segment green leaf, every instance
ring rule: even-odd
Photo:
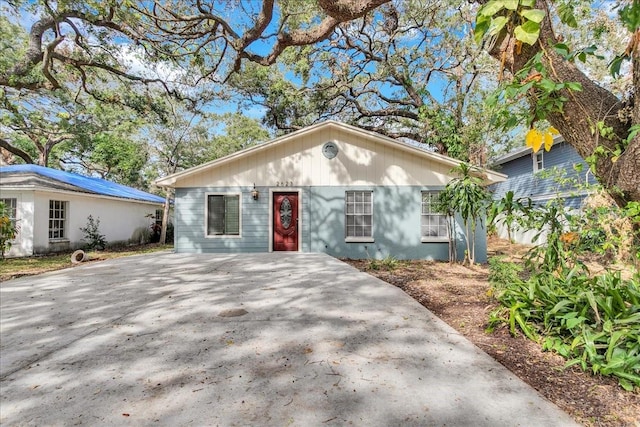
[[[617,343],[620,338],[624,337],[627,332],[627,331],[622,330],[624,331],[616,331],[612,334],[610,338],[609,345],[605,354],[605,359],[610,361],[612,358]]]
[[[571,304],[571,301],[567,300],[562,300],[556,304],[549,312],[550,315],[555,314],[565,307]],[[562,317],[568,318],[566,319],[577,316],[577,312],[571,312],[566,314]]]
[[[487,17],[491,17],[504,8],[504,1],[496,0],[491,0],[486,4],[479,10],[478,14]]]
[[[538,84],[538,87],[545,91],[546,92],[552,92],[557,89],[557,87],[556,83],[549,79],[544,78],[546,79],[542,79]]]
[[[491,20],[491,24],[488,31],[490,36],[496,35],[503,29],[505,25],[508,21],[507,17],[501,16],[499,16]]]
[[[556,52],[564,58],[568,60],[570,57],[570,50],[568,46],[566,44],[562,43],[558,43],[553,46],[553,47]]]
[[[640,125],[634,125],[630,128],[630,132],[627,138],[626,139],[627,143],[631,142],[640,131]]]
[[[523,11],[522,10],[521,15],[530,21],[534,22],[539,24],[544,19],[545,13],[545,12],[539,9],[528,9]]]
[[[524,43],[531,45],[535,44],[538,39],[540,31],[540,25],[532,21],[527,21],[526,23],[515,28],[514,32],[516,39]]]
[[[584,52],[580,52],[577,56],[577,57],[581,62],[585,63],[586,61],[586,53]]]
[[[535,0],[521,0],[520,3],[522,6],[530,8],[534,7],[535,3]]]
[[[561,22],[573,28],[577,28],[578,24],[573,12],[573,8],[568,4],[560,4],[558,7],[558,13],[560,17]]]
[[[597,46],[593,45],[592,45],[583,49],[582,51],[588,54],[595,54],[595,53],[597,50]]]
[[[565,85],[566,88],[571,90],[574,91],[582,91],[582,86],[580,83],[576,82],[566,82]]]
[[[619,378],[618,381],[619,381],[619,385],[625,390],[629,392],[633,391],[634,387],[634,385],[629,381],[623,378]]]
[[[474,31],[474,38],[476,43],[480,44],[484,36],[488,30],[490,26],[491,22],[491,18],[486,16],[480,15],[480,13],[477,17],[475,26]]]
[[[619,12],[620,20],[624,23],[627,28],[629,32],[634,33],[640,26],[640,2],[634,1],[622,8]]]
[[[624,60],[630,58],[626,55],[618,55],[613,59],[609,65],[610,72],[613,78],[619,78],[621,65]]]
[[[569,329],[571,329],[587,320],[587,319],[583,317],[579,317],[577,318],[567,319],[566,326]]]
[[[516,10],[518,6],[518,0],[503,0],[504,8],[510,10]]]

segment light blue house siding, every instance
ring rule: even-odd
[[[513,191],[516,198],[525,198],[529,197],[537,204],[544,204],[549,200],[559,196],[563,198],[566,207],[575,209],[579,208],[586,194],[585,190],[575,186],[576,181],[582,185],[586,183],[593,184],[597,182],[584,161],[570,145],[562,141],[554,144],[549,152],[543,152],[544,172],[534,172],[533,160],[530,150],[525,150],[522,155],[504,162],[499,162],[494,168],[509,177],[506,181],[496,184],[491,187],[494,193],[494,199],[499,200],[509,191]],[[577,172],[574,167],[577,163],[582,165],[582,172]],[[549,173],[561,176],[560,180],[548,176]]]
[[[390,256],[399,259],[448,260],[449,248],[445,218],[436,211],[436,196],[456,175],[451,171],[462,162],[416,146],[346,124],[329,120],[321,122],[219,159],[158,179],[157,186],[175,188],[175,251],[185,253],[201,253],[208,252],[237,253],[283,251],[326,253],[332,256],[357,259],[382,259]],[[481,225],[477,231],[475,261],[486,262],[486,229]],[[484,185],[505,181],[506,176],[484,168],[478,174]],[[466,245],[463,230],[459,220],[455,231],[458,260],[463,261]]]
[[[251,196],[252,187],[213,187],[211,188],[177,188],[175,200],[175,236],[174,248],[176,252],[193,252],[197,253],[218,252],[234,253],[253,252],[269,252],[269,202],[268,197],[263,196],[254,201]],[[208,193],[227,194],[241,194],[241,232],[239,237],[206,237],[205,199]],[[257,188],[263,195],[269,193],[267,188]],[[306,223],[304,216],[305,209],[303,207],[302,222]],[[306,197],[302,197],[302,203],[305,203]]]
[[[359,259],[373,258],[380,259],[390,256],[400,259],[421,259],[448,260],[448,242],[421,242],[421,191],[440,190],[444,187],[394,186],[314,186],[299,188],[301,201],[300,222],[301,251],[326,253],[336,257]],[[260,193],[259,200],[253,200],[251,195],[252,187],[214,187],[210,188],[176,188],[175,222],[176,232],[175,251],[180,252],[220,252],[233,253],[270,251],[270,233],[269,226],[270,204],[268,187],[257,187]],[[204,201],[207,193],[241,193],[241,214],[242,220],[240,237],[205,237],[205,216]],[[345,242],[345,193],[349,190],[373,191],[373,242]],[[486,262],[486,230],[481,226],[478,230],[476,240],[476,262]],[[462,226],[457,224],[457,239],[458,259],[463,260],[465,247]]]

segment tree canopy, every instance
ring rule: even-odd
[[[337,119],[396,138],[402,138],[427,145],[443,154],[467,160],[471,157],[482,164],[484,143],[489,136],[488,118],[481,105],[485,88],[491,87],[490,77],[497,73],[498,67],[471,39],[473,16],[471,5],[459,2],[425,1],[382,5],[367,19],[349,22],[338,27],[325,43],[288,50],[281,56],[278,71],[247,63],[230,82],[249,102],[265,107],[267,123],[282,130],[294,130],[329,117]]]
[[[585,0],[480,0],[476,3],[396,0],[283,0],[194,2],[183,0],[160,2],[67,1],[61,2],[12,0],[4,6],[0,34],[0,86],[5,97],[46,97],[64,90],[70,100],[83,93],[100,102],[127,105],[142,115],[167,113],[158,97],[158,90],[201,107],[215,100],[262,105],[267,125],[285,132],[329,116],[395,137],[428,144],[434,150],[484,165],[488,145],[510,135],[514,125],[544,129],[548,122],[592,165],[596,175],[619,204],[640,200],[640,100],[634,95],[640,83],[639,52],[640,2],[633,0],[595,5]],[[2,147],[12,146],[18,157],[35,156],[14,139],[10,145],[3,130]],[[607,77],[592,64],[604,63],[613,75]],[[627,43],[607,45],[612,36]],[[487,93],[499,85],[502,91],[490,97]],[[12,110],[4,106],[4,116],[11,118]]]

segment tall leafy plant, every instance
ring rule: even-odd
[[[488,210],[490,198],[489,192],[482,185],[482,180],[474,174],[478,171],[473,167],[466,163],[461,163],[460,165],[451,170],[459,176],[449,182],[445,189],[443,197],[449,200],[449,205],[453,210],[459,214],[463,221],[466,244],[466,249],[465,260],[472,266],[475,262],[475,238],[478,225],[482,225],[482,221]]]

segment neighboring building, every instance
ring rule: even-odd
[[[521,148],[498,158],[492,162],[491,167],[508,176],[508,180],[491,186],[494,193],[493,198],[498,201],[509,191],[513,191],[514,199],[525,198],[530,198],[535,205],[544,205],[551,200],[557,198],[562,198],[565,208],[574,210],[579,209],[588,193],[585,184],[592,185],[598,183],[588,166],[572,146],[565,142],[561,136],[556,136],[549,152],[542,149],[535,154],[530,147]],[[524,244],[541,243],[545,240],[533,242],[533,238],[538,230],[521,230],[514,233],[513,240]],[[507,238],[506,228],[502,225],[497,225],[497,231],[500,238]],[[581,171],[576,170],[576,164],[581,164]]]
[[[164,198],[129,187],[97,178],[92,178],[35,165],[25,164],[0,167],[0,200],[10,207],[11,216],[17,221],[20,231],[7,256],[24,256],[77,249],[86,245],[82,240],[84,234],[79,230],[87,225],[89,215],[100,220],[99,231],[109,243],[128,242],[139,228],[148,228],[157,216],[156,210],[162,210]]]
[[[432,203],[437,195],[454,176],[450,170],[461,162],[375,133],[334,121],[326,121],[225,157],[158,180],[157,185],[175,188],[175,251],[180,252],[259,252],[284,251],[323,252],[337,257],[360,258],[381,258],[391,256],[401,259],[448,259],[448,240],[445,217],[434,211]],[[486,261],[486,236],[483,228],[477,233],[476,260]],[[486,184],[502,181],[506,176],[490,171],[483,171],[482,175]],[[461,227],[457,227],[459,258],[463,259],[464,245]]]

